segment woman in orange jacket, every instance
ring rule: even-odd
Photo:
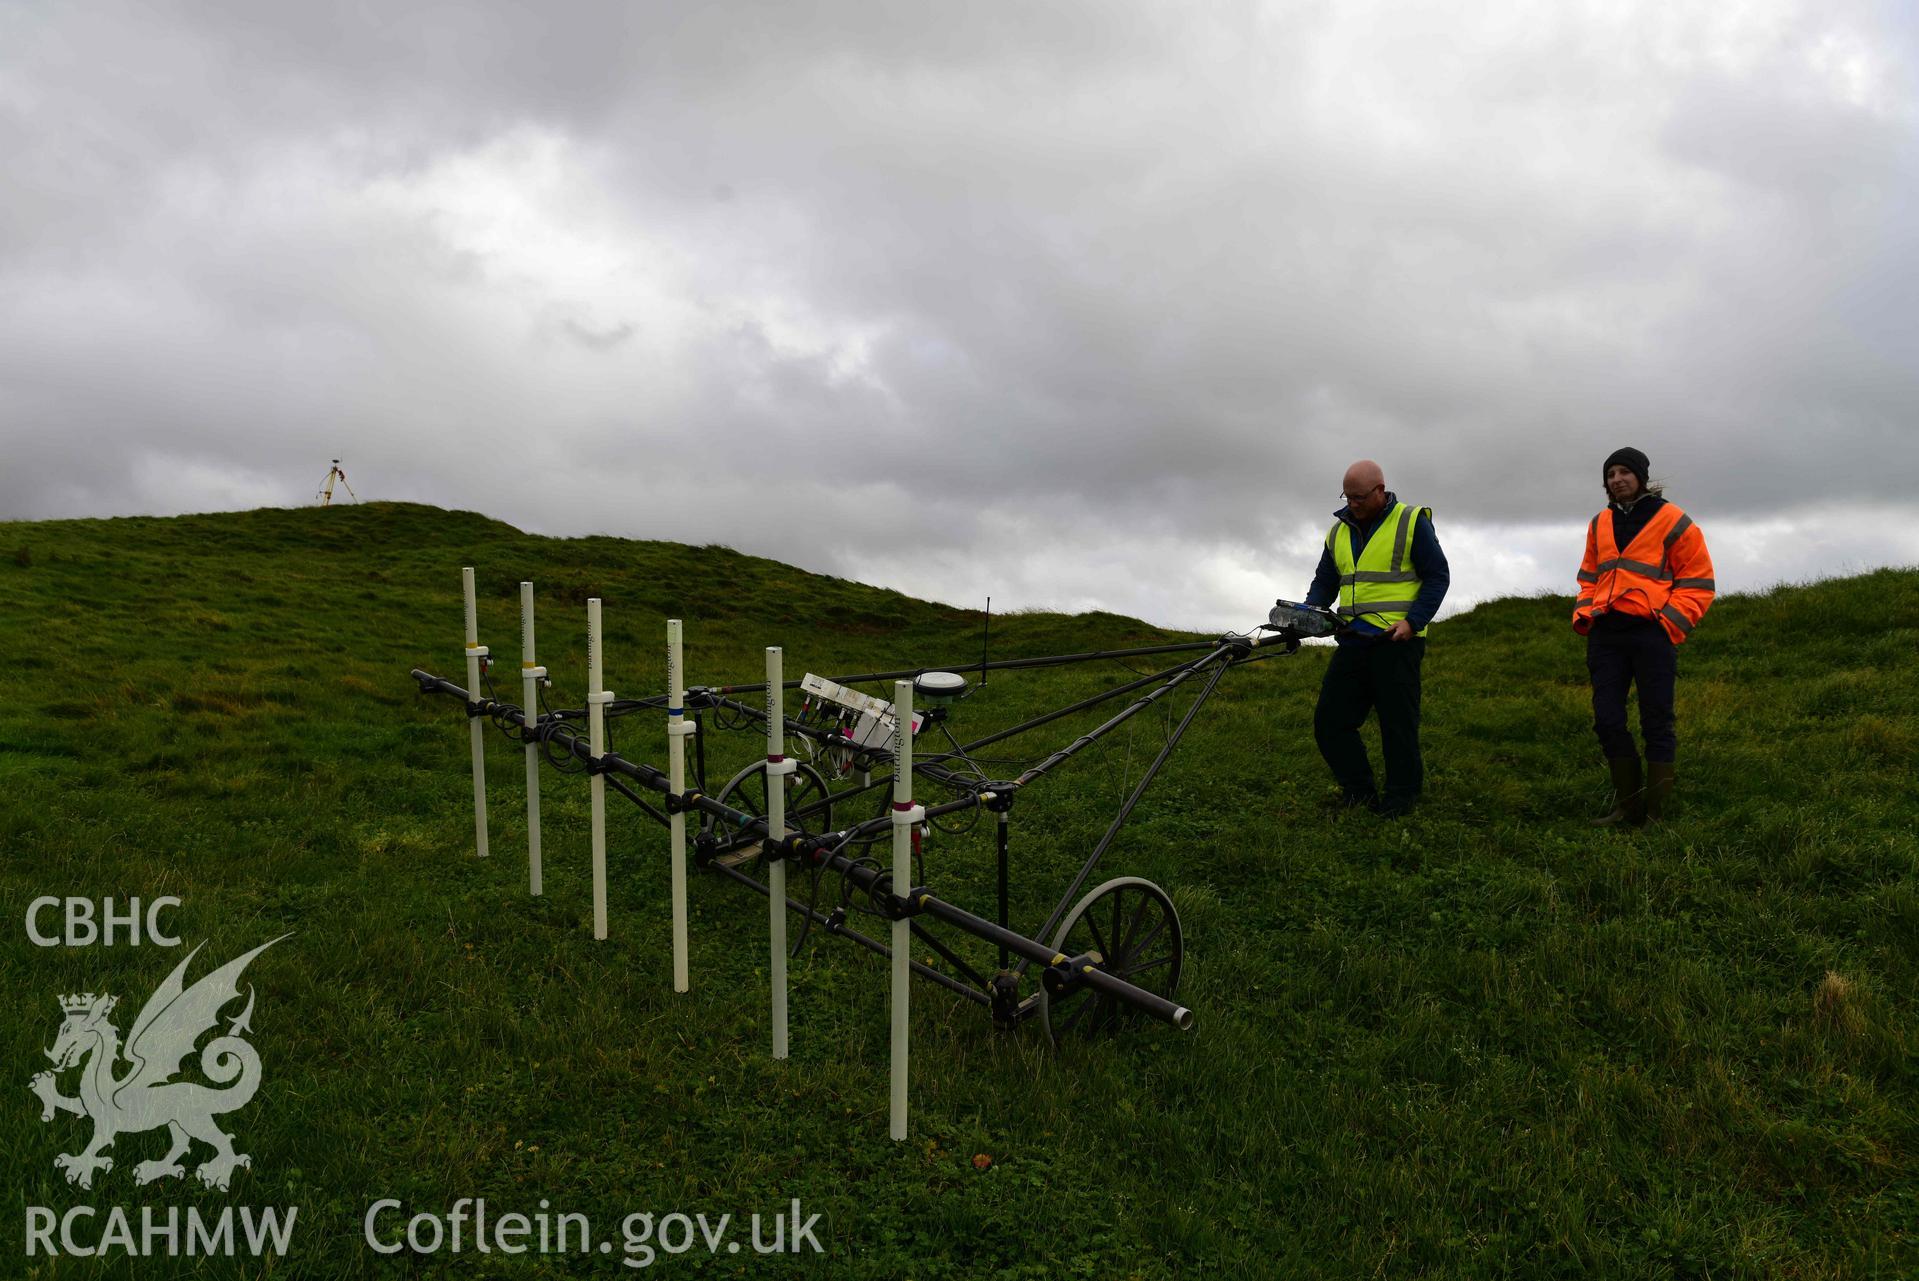
[[[1649,460],[1643,452],[1629,447],[1614,451],[1601,468],[1609,504],[1590,524],[1572,624],[1587,640],[1587,660],[1593,691],[1594,727],[1611,770],[1613,796],[1611,812],[1594,821],[1597,826],[1660,820],[1674,786],[1676,653],[1709,608],[1715,592],[1711,560],[1701,531],[1681,509],[1648,484]],[[1647,759],[1644,772],[1627,720],[1626,694],[1636,684]]]

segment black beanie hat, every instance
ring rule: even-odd
[[[1622,447],[1609,455],[1602,466],[1602,481],[1615,465],[1624,465],[1635,474],[1643,488],[1649,482],[1649,460],[1646,454],[1639,450],[1631,447]]]

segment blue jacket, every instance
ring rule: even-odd
[[[1408,611],[1407,620],[1416,632],[1431,623],[1450,585],[1450,570],[1428,514],[1422,512],[1415,521],[1411,545],[1411,561],[1421,583],[1412,608]],[[1329,547],[1324,549],[1305,603],[1317,606],[1335,606],[1339,595],[1339,571]],[[1398,502],[1396,493],[1387,492],[1380,515],[1363,527],[1352,521],[1349,507],[1342,507],[1334,516],[1352,528],[1355,559]],[[1360,618],[1336,635],[1339,644],[1368,643],[1386,630]]]

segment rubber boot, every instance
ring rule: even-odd
[[[1647,789],[1645,795],[1645,815],[1648,822],[1658,822],[1662,820],[1675,785],[1675,765],[1671,762],[1649,762]]]
[[[1612,810],[1605,815],[1591,821],[1594,826],[1611,826],[1623,823],[1636,825],[1644,821],[1646,812],[1646,797],[1640,759],[1636,755],[1629,758],[1617,758],[1609,760],[1613,790]]]

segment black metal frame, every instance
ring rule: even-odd
[[[767,895],[768,883],[721,856],[754,849],[760,862],[778,857],[817,874],[831,872],[869,900],[871,913],[887,920],[910,918],[913,935],[953,966],[963,979],[908,958],[912,973],[990,1009],[997,1024],[1010,1027],[1037,1014],[1038,994],[1018,998],[1019,979],[1036,965],[1047,991],[1060,996],[1083,986],[1184,1030],[1193,1022],[1189,1009],[1103,972],[1099,956],[1064,956],[1046,944],[1226,671],[1235,666],[1299,649],[1299,637],[1283,631],[1176,644],[839,676],[839,684],[915,678],[929,671],[986,672],[1184,653],[1206,652],[944,752],[915,756],[914,773],[960,796],[925,808],[927,821],[968,810],[992,812],[996,823],[997,920],[988,920],[937,897],[924,886],[897,891],[890,872],[869,858],[848,857],[847,850],[891,831],[890,813],[828,832],[807,830],[803,820],[856,794],[891,785],[892,774],[870,775],[893,759],[885,747],[855,745],[835,731],[786,717],[785,731],[851,754],[869,780],[787,813],[791,836],[770,840],[764,817],[728,806],[705,794],[704,732],[695,733],[694,787],[675,794],[666,772],[609,751],[595,760],[583,731],[586,709],[533,712],[474,693],[418,668],[410,672],[422,694],[444,694],[464,702],[469,717],[486,716],[513,741],[538,741],[548,762],[562,768],[576,760],[664,826],[674,812],[699,814],[735,829],[728,840],[703,831],[690,842],[696,864]],[[1201,679],[1196,695],[1034,938],[1009,928],[1008,813],[1022,790],[1187,683]],[[1122,710],[1008,781],[958,775],[946,766],[978,749],[1147,688]],[[766,691],[765,683],[688,689],[684,709],[695,721],[705,711],[766,721],[766,709],[732,696]],[[848,925],[845,904],[830,911],[788,896],[787,908],[805,921],[799,946],[813,925],[885,957],[892,954],[888,945]],[[923,925],[925,916],[997,947],[1000,970],[992,976],[980,972]],[[607,703],[610,718],[667,708],[665,695]],[[660,794],[662,807],[648,804],[644,791]]]

